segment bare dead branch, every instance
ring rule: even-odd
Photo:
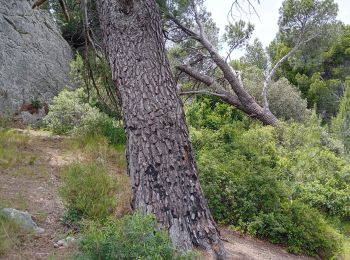
[[[227,15],[228,20],[229,20],[229,16],[231,16],[232,20],[235,20],[234,10],[238,11],[240,14],[241,17],[243,12],[246,16],[251,15],[254,13],[259,19],[260,21],[260,17],[252,1],[248,0],[242,0],[245,1],[248,3],[248,11],[246,11],[244,7],[242,7],[238,0],[236,0],[232,2],[230,9]],[[260,4],[260,1],[258,0],[258,4]],[[250,10],[253,10],[253,13],[252,11]]]
[[[263,104],[263,106],[265,110],[269,110],[268,92],[268,88],[273,76],[274,76],[278,68],[284,63],[288,60],[288,58],[292,56],[298,49],[300,45],[300,43],[297,43],[292,49],[277,62],[266,77],[264,82],[262,94]]]

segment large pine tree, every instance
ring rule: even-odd
[[[134,211],[155,214],[158,222],[168,229],[172,241],[177,248],[184,250],[190,249],[194,246],[199,246],[215,253],[217,258],[224,258],[225,254],[216,225],[205,201],[197,176],[197,168],[194,159],[183,109],[170,68],[165,49],[158,7],[155,0],[98,0],[97,4],[104,43],[107,58],[112,69],[113,79],[121,97],[123,114],[127,138],[126,153],[128,165],[128,172],[131,178],[132,186],[132,207]]]

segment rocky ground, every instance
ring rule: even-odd
[[[2,259],[69,259],[77,250],[76,242],[65,244],[66,237],[79,237],[62,223],[62,218],[64,211],[64,207],[58,195],[58,188],[60,184],[60,169],[66,165],[76,160],[88,160],[83,154],[68,150],[67,142],[64,137],[52,136],[47,132],[27,130],[18,130],[21,135],[27,135],[29,139],[21,149],[24,154],[22,158],[26,158],[24,162],[5,168],[0,168],[0,203],[7,207],[15,208],[19,210],[27,211],[32,215],[33,219],[44,232],[39,234],[33,234],[23,238],[19,244]],[[222,236],[230,259],[264,260],[297,259],[309,259],[287,253],[282,247],[241,235],[222,227]],[[117,156],[121,163],[112,160],[109,166],[111,172],[125,176],[125,159],[122,159],[123,155],[120,151]],[[127,210],[128,205],[124,205],[124,210]]]

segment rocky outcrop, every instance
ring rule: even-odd
[[[0,116],[12,116],[17,112],[22,117],[20,109],[29,104],[46,104],[66,86],[69,84],[69,62],[72,57],[72,52],[70,47],[67,42],[63,39],[57,26],[54,21],[52,15],[45,11],[39,10],[32,10],[31,5],[31,1],[25,0],[0,0]],[[32,113],[27,111],[25,118]],[[38,115],[35,115],[35,120]]]

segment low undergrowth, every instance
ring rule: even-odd
[[[281,123],[275,127],[264,126],[248,120],[227,105],[208,101],[188,107],[188,119],[192,126],[190,130],[198,164],[200,181],[211,211],[216,221],[248,234],[287,246],[289,251],[296,254],[304,254],[321,257],[323,259],[333,259],[342,255],[346,234],[337,226],[330,222],[329,218],[337,219],[341,223],[347,223],[350,219],[349,197],[350,181],[349,177],[350,169],[349,159],[341,142],[332,138],[319,123],[318,119],[314,116],[305,124],[295,123]]]
[[[83,232],[83,236],[80,245],[80,253],[76,259],[153,259],[162,259],[166,260],[175,259],[194,259],[198,256],[192,252],[183,254],[174,249],[166,232],[162,230],[158,227],[154,216],[149,215],[136,214],[132,215],[128,215],[118,220],[110,219],[102,225],[100,223],[92,222],[85,223],[85,227]]]
[[[0,130],[0,167],[4,168],[8,168],[16,166],[21,163],[26,162],[29,164],[33,162],[35,158],[23,152],[23,147],[27,146],[29,141],[29,137],[25,135],[17,133],[12,130]]]
[[[80,88],[74,91],[64,90],[54,98],[53,102],[49,106],[49,112],[44,119],[44,123],[47,128],[55,134],[60,134],[78,136],[104,136],[110,145],[116,146],[125,144],[126,139],[124,130],[121,123],[88,103],[88,99],[86,94],[82,88]]]
[[[104,168],[103,165],[92,163],[87,164],[77,163],[73,163],[62,170],[61,175],[63,184],[60,189],[60,195],[66,204],[67,210],[66,219],[73,224],[82,218],[94,220],[102,220],[107,218],[114,210],[117,205],[116,196],[118,185],[117,180],[109,175]]]

